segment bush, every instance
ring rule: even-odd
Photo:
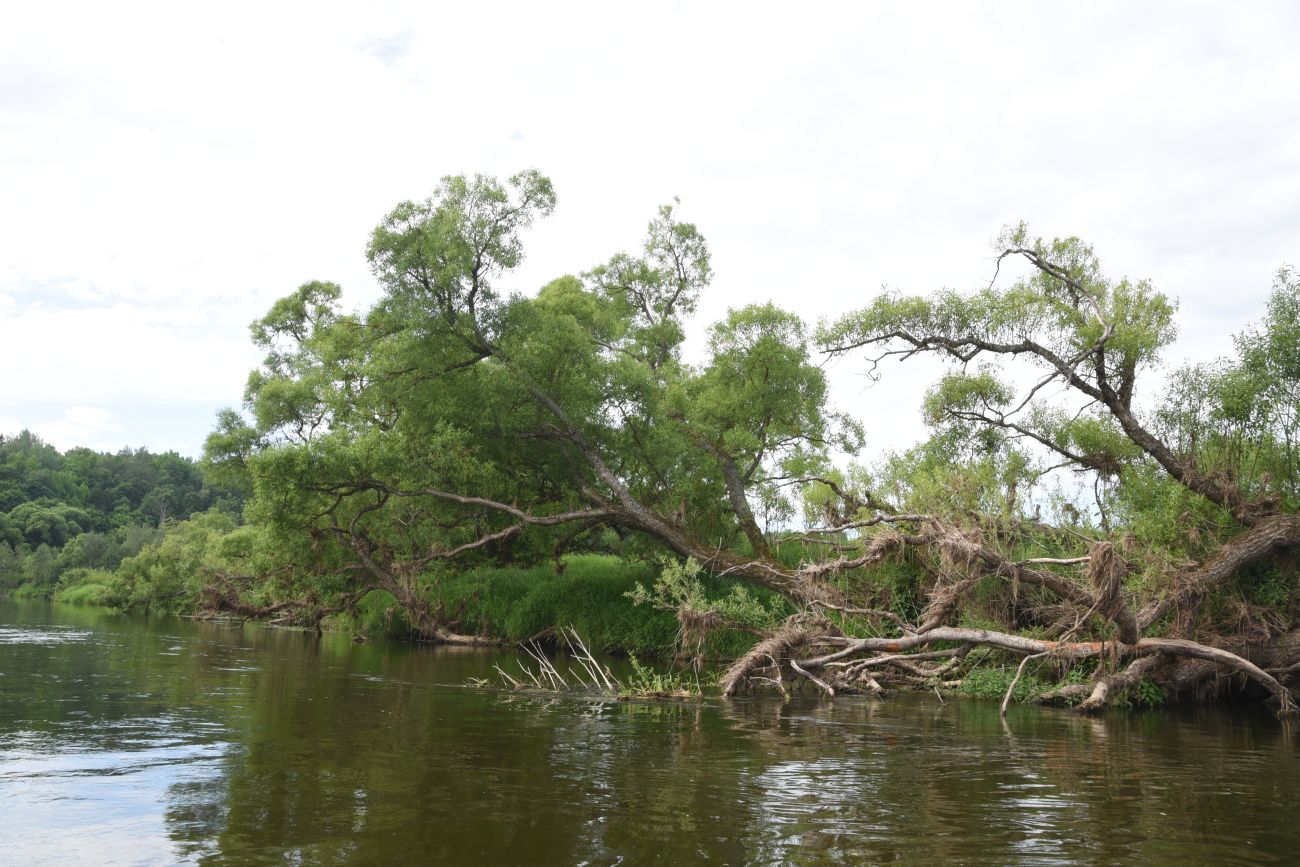
[[[976,667],[964,676],[958,692],[963,695],[975,698],[1002,700],[1016,674],[1016,667]],[[1026,702],[1031,701],[1047,689],[1047,685],[1032,672],[1026,671],[1017,684],[1012,699],[1017,702]]]
[[[67,604],[108,606],[112,604],[117,587],[116,576],[111,572],[101,569],[75,568],[67,571],[61,577],[53,595],[54,601]]]
[[[687,698],[699,696],[701,691],[697,681],[689,681],[681,674],[660,672],[641,664],[634,654],[629,657],[631,673],[619,680],[619,697],[624,699],[633,698]]]

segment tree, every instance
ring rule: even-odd
[[[22,576],[25,583],[37,588],[51,586],[57,576],[55,554],[49,545],[42,543],[30,552],[24,559],[22,570]]]
[[[8,542],[0,541],[0,588],[17,587],[22,581],[22,559]]]
[[[502,183],[487,178],[448,178],[425,203],[403,203],[385,218],[370,240],[370,260],[386,294],[364,317],[342,314],[332,285],[308,283],[254,326],[254,338],[269,354],[248,382],[246,421],[229,414],[209,442],[208,458],[219,472],[244,473],[254,496],[251,515],[282,533],[291,562],[281,576],[283,596],[319,594],[323,575],[350,577],[329,584],[334,602],[345,602],[378,587],[395,594],[418,629],[433,637],[455,639],[429,604],[426,583],[440,561],[502,555],[521,546],[556,551],[600,527],[613,527],[782,592],[809,594],[802,576],[772,559],[749,502],[796,460],[810,466],[823,459],[843,420],[824,410],[826,388],[799,321],[769,306],[736,311],[713,334],[711,361],[699,371],[681,362],[683,320],[711,276],[706,245],[696,229],[665,206],[650,224],[642,255],[619,254],[584,276],[557,279],[532,298],[502,294],[495,282],[523,258],[520,232],[555,206],[549,180],[528,171]],[[735,538],[747,538],[754,557],[733,551]],[[732,387],[746,390],[742,401],[727,395]]]
[[[76,568],[116,568],[122,557],[138,552],[146,537],[152,540],[153,529],[137,532],[140,522],[157,529],[170,519],[183,519],[216,505],[234,515],[242,502],[238,492],[206,484],[196,463],[175,453],[152,454],[145,450],[124,449],[116,454],[103,454],[79,447],[62,454],[26,430],[16,437],[0,438],[0,541],[14,548],[48,546],[55,555],[54,575]]]
[[[1249,570],[1277,563],[1300,543],[1300,518],[1286,502],[1295,482],[1290,444],[1295,440],[1295,410],[1271,410],[1269,399],[1297,394],[1293,355],[1295,285],[1283,271],[1264,327],[1239,338],[1240,359],[1215,367],[1184,370],[1152,423],[1144,421],[1134,402],[1139,375],[1153,367],[1173,336],[1173,304],[1146,282],[1106,280],[1091,248],[1074,238],[1049,242],[1031,238],[1023,224],[1003,235],[998,263],[1017,257],[1030,263],[1030,275],[1006,289],[991,287],[969,296],[946,291],[927,297],[888,296],[824,329],[819,337],[831,354],[875,347],[877,363],[885,357],[933,354],[950,360],[952,367],[926,399],[929,416],[939,429],[984,435],[992,449],[1028,444],[1045,457],[1034,478],[1061,468],[1092,477],[1101,532],[1074,560],[1087,565],[1094,584],[1091,594],[1075,583],[1042,574],[1030,575],[985,536],[971,553],[966,576],[957,586],[964,592],[982,575],[1008,575],[1050,588],[1063,600],[1103,615],[1114,624],[1116,639],[1130,652],[1148,640],[1140,637],[1171,615],[1174,634],[1190,634],[1205,598]],[[1120,581],[1143,566],[1125,561],[1105,536],[1114,536],[1110,511],[1124,511],[1131,529],[1142,512],[1133,498],[1162,481],[1184,493],[1207,517],[1208,542],[1193,563],[1161,576],[1171,558],[1191,551],[1138,551],[1151,577],[1162,577],[1173,586],[1136,609]],[[1268,649],[1209,624],[1204,632],[1260,664],[1230,662],[1270,688],[1287,711],[1293,709],[1289,694],[1260,669],[1290,665],[1288,650]],[[1116,684],[1130,684],[1181,650],[1167,647],[1139,657],[1124,673],[1099,678],[1089,700],[1099,705]],[[954,543],[954,529],[934,522],[913,535],[911,541],[939,550]],[[1273,621],[1257,639],[1283,639],[1284,625]],[[1014,386],[1015,365],[1036,372],[1025,387]],[[1065,401],[1046,397],[1064,388]],[[1165,680],[1175,684],[1182,675],[1172,671]],[[1212,432],[1213,422],[1233,422]]]

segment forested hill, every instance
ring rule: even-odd
[[[137,553],[170,520],[185,520],[194,513],[214,509],[238,515],[242,505],[239,493],[207,485],[196,462],[173,452],[155,454],[143,449],[101,453],[83,447],[61,452],[27,430],[13,436],[0,436],[0,591],[25,584],[35,588],[50,588],[64,571],[74,568],[115,569],[124,557]]]

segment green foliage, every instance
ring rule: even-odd
[[[981,666],[972,669],[963,676],[958,693],[967,697],[1002,701],[1016,674],[1016,667]],[[1019,679],[1012,697],[1014,701],[1023,703],[1031,701],[1047,690],[1047,685],[1034,673],[1028,671]]]
[[[173,453],[153,454],[143,449],[108,454],[77,447],[62,454],[26,430],[14,437],[0,436],[0,514],[8,516],[7,526],[14,528],[33,546],[43,542],[59,548],[82,531],[107,531],[132,524],[158,524],[169,518],[183,519],[191,513],[217,507],[236,513],[240,504],[230,491],[207,486],[196,463]],[[0,521],[0,535],[12,532]],[[17,545],[16,539],[0,539]]]
[[[554,562],[565,553],[616,549],[625,556],[642,556],[663,539],[626,533],[610,544],[603,526],[530,525],[513,529],[517,509],[539,517],[591,508],[602,492],[661,516],[695,540],[762,553],[766,535],[756,522],[783,523],[795,510],[780,477],[827,468],[830,449],[860,444],[861,430],[826,407],[826,385],[799,318],[765,304],[734,311],[712,331],[709,360],[698,369],[681,361],[684,323],[712,276],[707,245],[697,229],[666,205],[650,223],[639,253],[620,253],[580,277],[563,276],[546,284],[534,298],[506,295],[496,285],[523,258],[522,232],[556,205],[549,181],[533,171],[507,179],[448,177],[426,201],[400,203],[372,234],[368,257],[385,294],[370,310],[345,316],[334,284],[306,283],[253,325],[254,340],[267,354],[247,384],[244,413],[224,412],[205,449],[212,477],[250,494],[246,519],[267,532],[283,569],[269,569],[264,590],[280,599],[313,595],[327,603],[371,580],[388,587],[393,575],[424,571],[430,552],[464,550],[458,569]],[[514,620],[540,622],[551,605],[531,593]],[[380,571],[358,562],[358,548],[382,553]],[[626,490],[611,492],[611,477]]]
[[[15,598],[24,599],[22,598],[33,599],[43,598],[49,594],[49,587],[42,585],[23,584],[12,591],[11,595]]]
[[[22,569],[23,559],[8,542],[0,542],[0,590],[18,586],[22,580]]]
[[[1136,687],[1134,698],[1139,705],[1150,707],[1157,707],[1163,705],[1166,700],[1164,690],[1155,682],[1149,678],[1144,677]]]
[[[970,294],[944,290],[925,297],[883,294],[867,307],[819,330],[819,342],[832,349],[870,343],[900,332],[959,340],[972,338],[993,343],[1016,343],[1031,333],[1037,342],[1061,357],[1070,358],[1092,347],[1104,332],[1099,318],[1116,325],[1107,345],[1119,354],[1117,366],[1129,375],[1154,363],[1159,353],[1176,336],[1172,320],[1175,305],[1145,282],[1106,281],[1091,247],[1074,238],[1052,240],[1032,239],[1023,223],[1003,233],[997,244],[998,250],[1026,250],[1060,266],[1064,279],[1038,271],[1004,289],[990,287]]]
[[[236,528],[234,520],[224,512],[208,512],[171,526],[159,541],[146,547],[137,554],[123,560],[115,576],[108,602],[115,607],[173,613],[194,610],[210,571],[223,571],[239,565],[223,554],[223,542]]]
[[[995,433],[972,436],[967,432],[946,428],[912,449],[887,455],[870,477],[870,487],[886,494],[897,508],[907,512],[927,514],[979,514],[1001,516],[1021,506],[1015,496],[1018,487],[1029,488],[1030,463],[1025,453]]]
[[[64,572],[53,595],[53,600],[60,603],[82,605],[107,606],[111,604],[117,592],[115,574],[106,570],[98,569],[75,568]]]
[[[640,580],[644,580],[652,569],[646,564],[628,564],[612,556],[578,555],[567,558],[563,574],[557,574],[553,566],[519,567],[483,567],[442,576],[430,590],[435,598],[465,631],[492,635],[517,643],[570,624],[585,637],[593,650],[616,650],[661,655],[672,647],[677,623],[663,612],[638,610],[625,595]]]
[[[630,563],[615,556],[586,554],[566,557],[562,575],[551,565],[531,567],[483,567],[440,575],[428,590],[452,622],[463,632],[489,635],[517,643],[572,624],[594,650],[667,657],[677,652],[679,624],[672,612],[649,605],[638,605],[632,597],[657,577],[656,567],[648,563]],[[773,593],[748,589],[738,582],[701,575],[702,598],[728,600],[751,598],[746,608],[776,609],[784,603]],[[742,654],[753,638],[745,633],[723,629],[704,642],[704,654],[713,659]]]
[[[70,570],[87,569],[112,570],[159,535],[158,527],[211,507],[235,515],[241,506],[238,493],[206,483],[196,463],[172,453],[152,454],[143,449],[107,454],[80,448],[61,453],[26,430],[15,437],[0,437],[0,590],[26,583],[30,592],[51,592],[59,578]]]
[[[634,653],[628,658],[631,673],[618,678],[619,698],[685,698],[698,696],[701,692],[698,680],[688,680],[683,673],[658,671],[642,664]]]
[[[56,557],[52,548],[47,544],[41,543],[24,560],[22,571],[22,578],[29,587],[36,588],[48,588],[52,586],[58,574]]]
[[[1066,687],[1081,686],[1089,682],[1091,676],[1095,666],[1089,661],[1080,661],[1072,664],[1066,669],[1062,678],[1050,687],[1051,690],[1058,690]],[[1074,706],[1083,701],[1086,696],[1069,694],[1063,700],[1067,706]]]
[[[410,625],[401,607],[394,596],[386,591],[376,590],[367,594],[359,600],[353,611],[340,613],[327,619],[326,624],[330,628],[368,637],[392,637],[397,638],[409,636],[411,632]]]
[[[11,509],[7,516],[8,523],[18,531],[29,545],[46,545],[56,548],[61,547],[90,526],[90,518],[85,510],[47,499],[22,503]]]
[[[1015,398],[1015,393],[1008,384],[999,379],[997,370],[989,366],[981,366],[975,374],[963,371],[946,373],[927,393],[923,403],[923,415],[926,421],[933,426],[939,426],[947,419],[950,413],[962,414],[975,412],[988,408],[1004,408]]]
[[[1109,499],[1114,521],[1131,533],[1149,551],[1165,550],[1175,554],[1200,556],[1234,531],[1238,524],[1229,515],[1171,478],[1159,468],[1148,463],[1126,469],[1120,477],[1120,483]]]
[[[772,629],[791,612],[776,597],[760,598],[749,586],[733,583],[724,595],[711,597],[702,580],[704,569],[691,557],[684,562],[668,559],[662,561],[658,577],[650,589],[638,581],[634,590],[625,594],[635,605],[646,605],[672,613],[681,623],[716,621],[716,625],[753,630]]]
[[[404,628],[398,606],[428,635],[427,623],[519,640],[571,623],[600,647],[657,654],[707,635],[712,649],[774,627],[791,607],[752,585],[781,586],[787,578],[765,568],[854,556],[875,541],[892,554],[869,570],[827,569],[847,599],[885,605],[912,621],[921,615],[929,588],[969,572],[958,533],[1018,558],[1076,558],[1087,544],[1104,537],[1138,547],[1125,586],[1139,596],[1160,591],[1185,566],[1240,529],[1217,478],[1248,493],[1295,500],[1295,336],[1300,333],[1300,291],[1290,271],[1281,274],[1266,322],[1238,339],[1238,359],[1178,376],[1152,427],[1180,445],[1167,448],[1147,434],[1136,384],[1174,338],[1174,303],[1145,282],[1107,278],[1091,248],[1076,238],[1043,240],[1016,225],[999,238],[1000,259],[1034,264],[1021,279],[969,293],[887,294],[811,334],[800,316],[763,303],[735,309],[708,331],[707,355],[696,365],[682,357],[683,337],[713,275],[708,247],[697,227],[667,205],[650,221],[641,247],[545,283],[534,296],[506,293],[501,284],[524,257],[523,233],[557,204],[549,179],[527,171],[507,179],[448,176],[426,200],[399,203],[372,233],[367,255],[383,295],[370,309],[345,314],[335,283],[308,282],[277,303],[252,329],[265,361],[248,379],[243,412],[224,412],[205,449],[211,476],[246,494],[253,535],[177,536],[173,556],[209,572],[244,563],[242,594],[342,606],[374,586],[344,619],[369,632]],[[840,352],[863,345],[890,355],[938,354],[951,365],[924,397],[929,439],[872,467],[844,466],[836,453],[860,450],[864,431],[831,409],[818,349]],[[1061,619],[1042,586],[1020,587],[999,574],[967,588],[955,617],[1004,629],[1047,632]],[[772,528],[851,523],[880,510],[932,515],[936,522],[852,530],[825,539],[835,547],[773,543]],[[132,586],[148,597],[194,598],[194,585],[131,560]],[[750,585],[708,577],[687,555],[736,565]],[[1279,604],[1284,588],[1254,574],[1241,592]],[[5,537],[36,532],[35,508],[0,528]],[[979,673],[966,688],[1001,693],[1011,678]],[[919,551],[914,540],[940,524],[950,545]],[[77,515],[44,515],[38,532],[56,534]],[[654,572],[642,561],[668,550],[674,559]],[[1031,674],[1017,695],[1042,688]]]
[[[1209,471],[1233,477],[1246,496],[1276,495],[1289,509],[1300,508],[1300,368],[1296,361],[1300,344],[1300,280],[1292,269],[1284,268],[1277,274],[1264,320],[1235,337],[1237,357],[1184,367],[1173,372],[1156,416],[1157,429],[1180,453]]]

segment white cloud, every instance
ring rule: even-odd
[[[59,416],[29,420],[25,422],[6,416],[0,416],[0,430],[7,434],[12,434],[25,427],[47,442],[62,450],[80,446],[86,446],[102,450],[115,450],[120,444],[123,427],[115,421],[111,412],[98,407],[72,406],[63,410]]]
[[[513,284],[526,289],[635,245],[655,206],[676,194],[711,241],[718,278],[700,313],[704,322],[749,299],[771,299],[815,319],[866,302],[883,283],[909,290],[979,285],[990,277],[988,242],[1002,224],[1024,218],[1046,234],[1077,234],[1092,241],[1112,273],[1148,277],[1183,300],[1181,354],[1215,354],[1229,348],[1228,334],[1260,315],[1273,269],[1298,255],[1300,182],[1300,13],[1290,3],[1256,4],[1229,12],[1210,4],[849,4],[800,8],[775,4],[591,4],[561,8],[532,4],[225,4],[202,13],[181,4],[39,4],[11,9],[0,42],[0,354],[0,411],[23,420],[47,404],[137,408],[114,413],[131,443],[159,432],[133,419],[189,412],[200,432],[217,405],[235,402],[255,357],[245,324],[302,281],[321,277],[342,282],[353,305],[377,294],[363,257],[367,232],[397,200],[426,195],[441,174],[539,167],[555,179],[561,208],[531,234],[529,259]],[[883,384],[863,391],[851,364],[841,364],[842,400],[879,427],[875,442],[915,430],[915,398],[924,380],[893,368]]]

